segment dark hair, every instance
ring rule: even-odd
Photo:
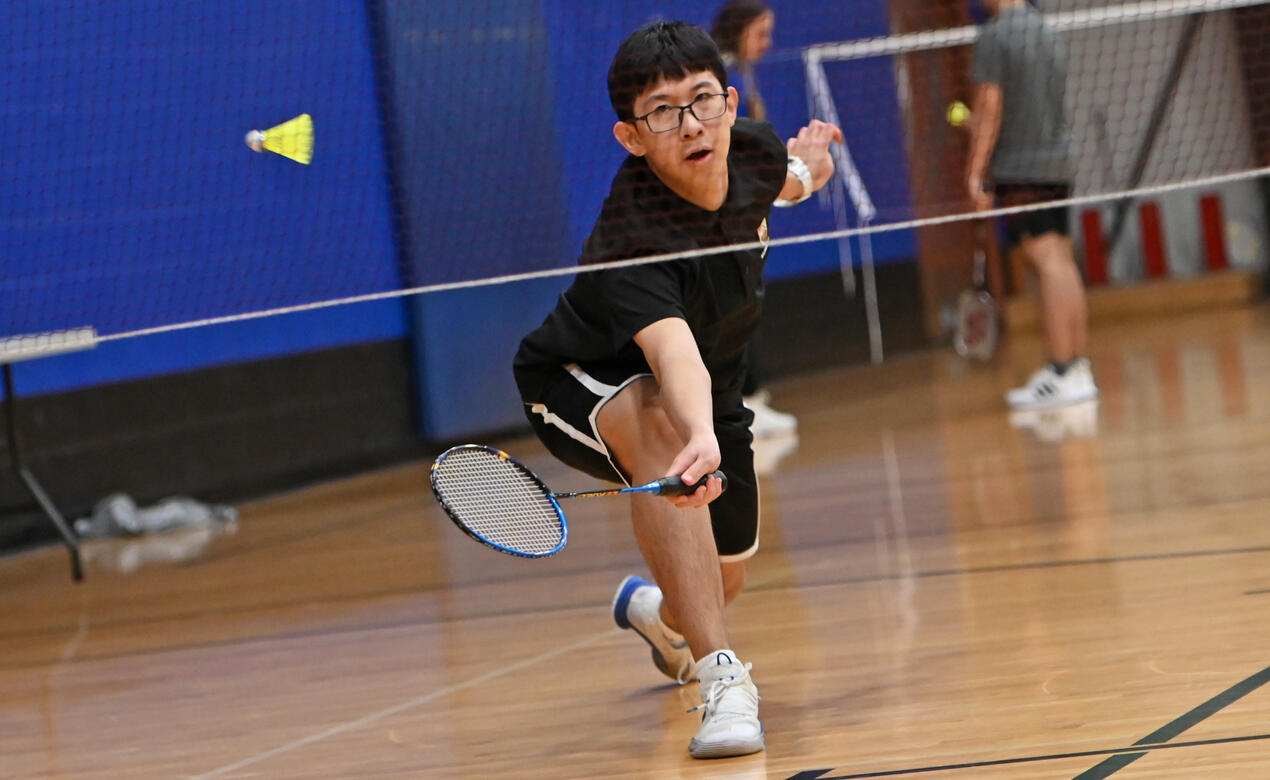
[[[738,51],[742,34],[748,25],[771,10],[766,4],[757,0],[730,0],[719,9],[714,19],[710,33],[721,51],[735,56]]]
[[[721,86],[727,88],[727,73],[718,49],[712,39],[700,27],[679,21],[659,21],[644,26],[629,35],[618,48],[608,72],[608,88],[611,103],[620,120],[631,120],[634,116],[633,103],[644,90],[663,79],[670,80],[683,78],[697,72],[709,71],[717,77]]]

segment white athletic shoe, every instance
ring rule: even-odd
[[[1081,358],[1075,361],[1061,377],[1048,364],[1034,373],[1024,386],[1010,390],[1005,395],[1005,400],[1010,407],[1018,410],[1047,408],[1083,402],[1098,397],[1098,391],[1087,359]]]
[[[754,413],[754,419],[750,427],[754,437],[759,438],[795,432],[797,428],[797,420],[794,415],[777,411],[769,407],[770,393],[766,390],[761,390],[753,395],[744,397],[743,404]]]
[[[759,694],[749,675],[751,664],[741,665],[730,650],[719,650],[704,658],[697,665],[703,703],[697,709],[704,709],[701,726],[688,747],[692,758],[719,758],[745,755],[761,751],[765,748],[763,727],[758,718]]]
[[[663,595],[657,586],[637,576],[630,575],[620,584],[613,601],[613,617],[620,628],[633,630],[649,644],[653,662],[661,672],[681,685],[689,681],[694,670],[694,658],[683,637],[673,633],[661,620],[660,613]]]
[[[771,435],[764,437],[756,437],[752,443],[753,463],[756,476],[770,476],[775,473],[781,461],[787,456],[797,450],[799,443],[799,435],[795,432],[783,434]]]

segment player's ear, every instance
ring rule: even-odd
[[[617,121],[613,128],[614,138],[631,154],[637,156],[644,156],[646,151],[634,123],[625,121]]]
[[[739,100],[739,94],[735,87],[729,86],[727,89],[727,113],[729,126],[733,125],[738,114]]]

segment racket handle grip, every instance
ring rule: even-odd
[[[680,496],[689,495],[696,491],[710,477],[718,477],[722,483],[722,491],[727,489],[727,476],[721,471],[717,470],[711,474],[707,475],[694,484],[686,485],[679,476],[670,476],[662,478],[656,482],[659,488],[657,495],[664,496]]]

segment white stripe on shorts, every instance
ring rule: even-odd
[[[538,403],[529,404],[531,412],[540,415],[546,423],[555,427],[576,441],[605,456],[617,477],[625,484],[630,484],[625,474],[617,465],[599,433],[597,419],[600,411],[609,401],[630,384],[636,380],[653,374],[640,373],[632,375],[624,379],[620,385],[614,385],[602,382],[586,372],[577,363],[567,363],[562,366],[573,378],[597,399],[588,416],[588,423],[591,429],[590,436],[553,413],[545,405]]]
[[[609,454],[606,448],[597,440],[588,436],[567,422],[548,410],[544,404],[534,403],[530,405],[532,413],[541,415],[545,422],[557,428],[573,439],[598,452],[608,458]]]
[[[607,401],[622,388],[601,382],[588,374],[576,363],[568,363],[563,366],[575,379],[592,393],[601,398],[602,402]]]

